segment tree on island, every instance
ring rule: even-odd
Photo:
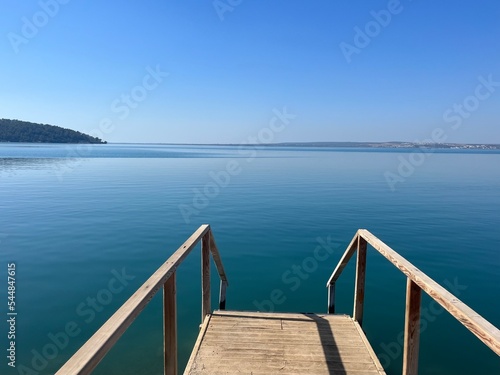
[[[96,137],[95,137],[73,130],[51,125],[34,123],[18,120],[0,119],[0,142],[15,142],[38,143],[80,143],[103,144],[108,143]]]

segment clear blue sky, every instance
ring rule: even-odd
[[[135,1],[31,0],[0,0],[0,117],[47,123],[87,132],[98,129],[103,120],[112,122],[112,129],[105,134],[105,139],[112,142],[240,142],[268,127],[275,108],[297,115],[281,132],[275,134],[273,141],[411,141],[429,138],[434,128],[443,128],[449,142],[477,142],[500,143],[500,85],[479,89],[480,100],[476,93],[480,76],[500,83],[500,2],[496,0],[424,1],[350,1],[162,0]],[[146,69],[158,67],[169,75],[154,81]],[[367,46],[365,40],[355,42],[356,27],[372,35]],[[392,9],[391,20],[383,17],[377,22],[371,12]],[[342,43],[358,49],[347,58],[341,47]],[[453,106],[468,100],[466,111],[459,114]],[[123,96],[133,92],[141,101],[124,102]],[[140,87],[144,79],[150,91]],[[448,122],[442,117],[448,110]]]

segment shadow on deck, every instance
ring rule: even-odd
[[[250,374],[255,375],[280,373],[278,374],[345,375],[353,374],[376,375],[385,374],[359,325],[351,317],[344,315],[335,315],[217,311],[206,318],[184,375],[195,375]]]

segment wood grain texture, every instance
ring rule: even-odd
[[[224,311],[216,311],[210,317],[210,322],[201,332],[190,360],[184,374],[188,375],[253,374],[303,374],[320,375],[325,374],[362,375],[377,375],[385,373],[370,347],[363,333],[348,315],[329,315],[282,313],[267,313]]]
[[[212,254],[213,259],[219,274],[221,280],[226,282],[226,286],[228,286],[229,285],[226,273],[222,262],[221,257],[212,232],[210,234],[210,250]]]
[[[416,375],[418,370],[419,328],[421,289],[427,293],[496,353],[500,356],[500,331],[367,230],[359,229],[327,283],[329,290],[328,312],[335,312],[335,282],[357,249],[357,266],[353,318],[341,315],[267,313],[220,311],[210,314],[210,253],[214,260],[221,279],[220,294],[220,308],[225,308],[227,277],[209,225],[202,225],[127,301],[80,349],[56,374],[88,374],[92,371],[158,291],[163,286],[164,299],[165,374],[172,375],[177,373],[176,279],[175,274],[177,268],[201,239],[202,243],[202,328],[187,368],[185,374],[199,375],[244,373],[252,375],[277,373],[284,374],[322,374],[365,375],[385,374],[361,328],[363,313],[366,266],[366,249],[368,243],[408,277],[405,332],[404,375]]]
[[[61,375],[89,374],[98,364],[150,301],[160,288],[164,287],[167,281],[175,272],[177,268],[206,234],[211,233],[210,226],[206,224],[199,227],[169,258],[99,329],[59,370],[56,374]],[[218,270],[222,272],[220,276],[227,282],[227,278],[218,252],[212,235],[210,236],[209,241],[204,247],[208,249],[210,245],[214,247],[217,258]],[[204,306],[205,312],[209,311],[210,307],[205,301]],[[207,295],[205,291],[205,300],[207,300]],[[170,288],[172,284],[166,285]]]
[[[187,256],[200,240],[210,229],[209,225],[202,225],[198,230],[194,232],[162,266],[140,287],[72,357],[66,363],[56,374],[61,375],[89,374],[97,365],[158,291],[175,271],[178,266]]]
[[[354,300],[353,314],[353,318],[362,326],[363,314],[365,287],[366,262],[367,244],[366,240],[358,235],[358,244],[356,268]]]
[[[421,289],[411,279],[407,279],[406,298],[405,321],[403,360],[403,375],[418,375],[419,341],[420,343],[420,321],[421,299]]]
[[[357,232],[354,238],[353,238],[335,269],[334,270],[326,285],[327,287],[330,285],[334,284],[348,263],[357,248],[357,244],[358,240],[357,239],[358,234]]]
[[[210,322],[211,318],[211,314],[207,315],[200,329],[200,331],[197,339],[193,348],[193,350],[186,366],[186,368],[190,368],[192,365],[200,348],[202,342],[206,333],[208,325]]]
[[[378,371],[381,373],[384,373],[384,370],[375,352],[371,346],[368,339],[365,334],[360,325],[354,319],[354,323],[359,332],[360,335],[366,346],[369,353],[372,358],[373,359]]]
[[[165,375],[177,375],[178,370],[177,347],[177,319],[176,296],[176,274],[175,271],[166,282],[164,286],[163,298],[164,306],[163,324],[164,330],[164,371]]]
[[[210,241],[211,233],[208,231],[202,239],[201,263],[202,277],[202,313],[201,320],[202,324],[207,315],[211,313],[210,286]]]
[[[357,233],[364,238],[367,242],[387,259],[396,267],[443,307],[454,317],[485,344],[498,355],[500,355],[500,330],[494,326],[480,315],[412,264],[375,236],[365,229],[360,229]]]

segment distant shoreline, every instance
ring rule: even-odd
[[[105,143],[93,143],[92,146],[101,145],[142,145],[177,146],[199,146],[222,147],[280,147],[284,148],[288,147],[305,148],[362,148],[385,149],[437,149],[460,150],[500,150],[500,144],[495,144],[477,143],[472,144],[452,143],[425,143],[403,142],[294,142],[272,143],[247,144],[229,143],[165,143],[117,142],[109,142]],[[0,141],[0,144],[26,144],[41,145],[48,144],[61,145],[65,144],[70,145],[84,144],[83,143],[49,142],[12,142]]]
[[[212,146],[251,147],[287,147],[316,148],[387,148],[410,149],[420,148],[433,149],[484,150],[500,150],[500,144],[472,143],[468,144],[456,143],[426,143],[404,142],[395,142],[293,142],[271,143],[248,144],[228,143],[162,143],[118,142],[108,142],[108,144],[141,144],[148,145],[183,146]]]
[[[27,121],[15,120],[0,118],[0,142],[11,143],[44,143],[67,144],[106,144],[107,142],[99,138],[70,129],[52,125],[28,122]]]

